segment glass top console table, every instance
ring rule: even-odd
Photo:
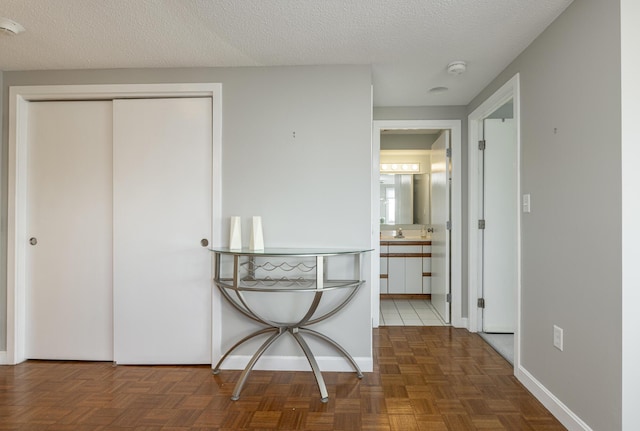
[[[224,354],[212,370],[217,375],[225,359],[239,346],[258,336],[270,334],[254,354],[241,374],[232,394],[231,400],[238,400],[243,387],[250,373],[258,360],[273,343],[286,333],[290,334],[301,349],[309,362],[320,392],[322,402],[328,401],[328,393],[319,367],[312,351],[302,335],[308,335],[326,342],[342,354],[355,370],[358,378],[362,378],[362,372],[351,355],[337,342],[325,335],[308,327],[330,318],[344,308],[353,298],[365,281],[361,279],[360,265],[362,254],[371,250],[341,249],[306,249],[268,248],[262,251],[232,250],[225,248],[211,248],[215,258],[214,283],[228,302],[243,315],[265,326],[238,341]],[[344,277],[329,276],[329,267],[337,256],[346,256],[340,262],[340,275],[350,274]]]

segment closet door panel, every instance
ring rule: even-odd
[[[26,284],[25,355],[31,359],[89,360],[111,361],[113,357],[112,264],[112,111],[111,101],[67,101],[63,102],[29,102],[28,109],[27,215],[27,239],[33,238],[26,246],[27,279]]]
[[[209,250],[201,245],[202,238],[211,241],[212,211],[212,106],[210,98],[115,100],[113,106],[114,136],[114,359],[119,364],[164,364],[211,363],[211,259]]]

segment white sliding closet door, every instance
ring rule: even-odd
[[[28,104],[27,215],[27,235],[26,264],[25,357],[33,359],[88,360],[113,360],[112,289],[112,107],[110,101],[70,101],[66,102],[32,102]]]
[[[114,361],[123,364],[154,364],[211,363],[211,258],[208,250],[200,244],[202,239],[211,240],[212,216],[212,103],[210,98],[114,100],[113,104],[114,204]]]

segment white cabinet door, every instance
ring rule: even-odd
[[[430,294],[431,292],[431,277],[426,276],[422,278],[422,293],[425,294]]]
[[[119,363],[167,364],[172,363],[211,363],[211,259],[209,251],[199,243],[203,238],[211,242],[212,210],[212,106],[209,98],[187,98],[179,99],[114,100],[114,324],[114,360]]]
[[[35,359],[95,360],[108,361],[113,360],[112,287],[112,160],[111,154],[112,110],[110,101],[74,101],[70,102],[29,102],[27,181],[27,235],[38,242],[34,245],[26,245],[26,308],[25,357]]]
[[[384,257],[380,259],[380,274],[382,275],[384,275],[388,274],[388,258]]]
[[[410,294],[422,294],[422,257],[408,257],[404,259],[405,261],[405,293]]]
[[[422,294],[422,278],[423,266],[421,254],[422,252],[422,245],[415,245],[398,244],[389,246],[388,271],[388,293],[393,294]],[[407,255],[416,255],[415,257]]]
[[[388,260],[388,294],[401,294],[405,293],[405,258],[399,257],[390,257]]]
[[[385,294],[389,293],[388,290],[388,279],[384,278],[381,278],[380,281],[380,292],[381,294]]]

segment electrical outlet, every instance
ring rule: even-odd
[[[553,341],[554,347],[555,347],[561,351],[563,351],[563,329],[554,324],[553,329]]]

